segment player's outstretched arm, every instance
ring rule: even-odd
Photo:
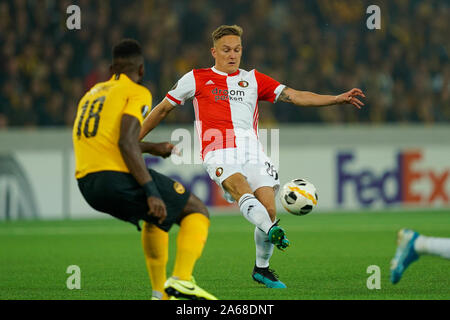
[[[120,135],[118,143],[121,154],[130,172],[136,180],[143,188],[146,194],[149,208],[149,214],[158,218],[160,224],[166,218],[167,214],[165,205],[151,176],[147,169],[141,154],[141,150],[138,139],[141,128],[140,121],[135,117],[124,113],[121,120]]]
[[[358,88],[354,88],[349,91],[336,96],[330,95],[322,95],[311,92],[305,91],[300,91],[285,87],[277,100],[294,104],[298,106],[309,107],[318,107],[334,105],[339,104],[351,104],[359,109],[365,105],[356,97],[365,97],[364,93]]]
[[[139,136],[139,140],[143,139],[148,133],[152,130],[173,110],[174,106],[165,98],[155,107],[145,119],[142,126]]]

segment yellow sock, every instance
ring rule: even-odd
[[[193,213],[185,217],[180,224],[180,228],[177,239],[177,250],[173,276],[177,277],[182,280],[191,280],[192,275],[195,263],[199,257],[200,257],[207,239],[210,222],[208,218],[202,214],[198,213]]]
[[[168,298],[164,291],[164,284],[166,280],[166,266],[168,259],[168,241],[169,237],[167,232],[164,231],[152,224],[144,222],[141,234],[141,238],[148,272],[154,296],[162,296],[163,300]]]

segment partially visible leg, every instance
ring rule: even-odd
[[[269,262],[274,250],[274,245],[269,240],[268,235],[256,227],[255,226],[254,236],[256,251],[256,258],[255,263],[257,267],[261,268],[265,268],[269,266]]]
[[[192,276],[195,264],[198,259],[201,255],[208,236],[208,231],[210,223],[208,210],[201,200],[197,198],[194,194],[191,194],[188,201],[179,218],[180,229],[178,233],[177,242],[177,249],[173,274],[167,281],[165,285],[165,291],[171,296],[177,298],[181,297],[189,299],[195,299],[218,300],[214,296],[198,286]]]
[[[200,257],[207,239],[209,226],[210,224],[208,210],[201,200],[192,193],[180,217],[180,228],[177,239],[177,250],[173,275],[175,277],[182,280],[191,280],[192,275],[195,263],[199,257]]]
[[[265,268],[269,266],[269,261],[273,253],[274,245],[269,240],[268,235],[259,229],[255,228],[254,236],[256,248],[256,266],[259,268]],[[262,203],[267,210],[272,222],[274,222],[276,217],[276,213],[275,194],[273,187],[269,187],[265,186],[267,187],[262,187],[255,190],[255,195],[258,200]]]
[[[396,252],[394,257],[391,261],[391,281],[394,285],[399,282],[407,268],[423,254],[430,254],[440,256],[444,258],[450,259],[450,239],[446,238],[440,238],[428,237],[421,235],[413,230],[407,229],[402,229],[398,232],[397,247]]]
[[[245,177],[239,173],[235,173],[223,181],[222,185],[224,188],[238,203],[240,210],[246,219],[267,234],[272,226],[273,222],[265,206],[256,198]]]
[[[145,258],[146,264],[152,287],[152,298],[159,299],[168,298],[164,292],[164,284],[166,280],[166,266],[168,259],[168,233],[164,231],[155,225],[144,221],[142,230],[141,237]]]
[[[450,238],[442,238],[419,235],[414,244],[415,251],[419,254],[427,254],[439,256],[446,259],[450,259]]]
[[[273,270],[269,269],[269,261],[273,253],[274,243],[282,250],[290,244],[284,235],[284,230],[274,224],[276,216],[275,194],[272,187],[262,187],[257,189],[254,195],[245,177],[241,174],[237,173],[227,178],[223,183],[224,189],[228,191],[238,201],[241,211],[246,219],[255,225],[255,232],[256,260],[252,275],[253,279],[269,288],[286,288],[286,285],[279,280]]]
[[[270,242],[276,245],[278,249],[283,250],[289,246],[290,244],[289,240],[285,237],[285,232],[282,228],[278,226],[278,222],[275,222],[276,216],[275,191],[273,187],[263,186],[255,190],[255,195],[258,199],[264,206],[267,210],[272,222],[272,226],[267,233]]]
[[[270,288],[286,288],[286,285],[280,281],[275,273],[269,267],[269,263],[274,249],[274,245],[270,240],[268,235],[255,227],[256,260],[252,276],[254,280],[263,284]],[[264,205],[268,212],[272,221],[275,223],[276,215],[275,192],[273,187],[264,186],[255,190],[255,195],[260,202]]]

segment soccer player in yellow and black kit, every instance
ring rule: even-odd
[[[98,83],[90,91],[85,94],[79,103],[73,130],[73,139],[76,162],[76,176],[81,193],[90,206],[97,210],[133,224],[140,230],[139,221],[143,219],[142,234],[142,243],[152,288],[152,299],[166,299],[170,297],[183,297],[189,299],[204,299],[213,300],[217,298],[197,286],[192,276],[193,269],[196,261],[200,256],[207,238],[209,226],[209,215],[206,206],[193,194],[186,190],[183,185],[145,166],[141,153],[146,152],[158,156],[169,157],[174,146],[169,143],[152,143],[139,141],[139,135],[144,117],[151,107],[151,95],[148,89],[139,84],[142,80],[144,72],[142,49],[137,41],[130,39],[124,39],[113,48],[113,59],[111,67],[112,76],[109,81]],[[168,231],[175,222],[180,225],[177,241],[176,259],[172,277],[166,280],[166,266],[168,258]]]

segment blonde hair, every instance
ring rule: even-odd
[[[243,29],[240,26],[236,25],[222,25],[217,28],[217,29],[213,31],[212,36],[213,44],[214,44],[220,39],[225,36],[229,35],[233,35],[241,37],[243,33]]]

